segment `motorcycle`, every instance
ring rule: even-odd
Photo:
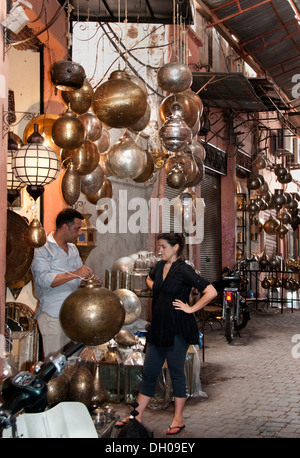
[[[63,372],[68,358],[79,350],[85,346],[80,343],[73,346],[69,351],[51,358],[49,362],[43,364],[40,369],[36,374],[26,371],[22,371],[11,377],[4,380],[2,390],[3,403],[0,407],[0,433],[2,433],[2,437],[10,437],[14,438],[25,437],[98,437],[97,433],[90,415],[86,407],[82,403],[72,402],[63,402],[52,408],[47,410],[48,405],[47,392],[47,384],[55,374]],[[77,419],[80,419],[79,424]]]
[[[238,273],[227,268],[222,271],[223,276],[220,282],[216,285],[217,291],[221,290],[222,298],[222,319],[224,323],[225,331],[225,336],[229,344],[233,340],[235,332],[241,337],[240,332],[247,324],[250,319],[250,314],[245,300],[241,295],[240,290],[241,278]]]
[[[233,340],[234,334],[235,330],[240,338],[241,337],[239,331],[245,327],[250,319],[250,314],[246,302],[240,293],[240,289],[241,277],[237,273],[230,271],[223,279],[223,283],[224,287],[223,292],[223,297],[222,318],[225,324],[225,336],[229,344]]]

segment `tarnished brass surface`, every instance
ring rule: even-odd
[[[192,143],[192,133],[186,122],[184,120],[182,116],[182,106],[180,103],[174,102],[170,108],[171,114],[170,116],[159,129],[159,136],[161,140],[163,145],[167,150],[175,152],[184,151],[188,144]]]
[[[69,392],[69,381],[68,377],[64,374],[60,374],[49,381],[47,385],[48,390],[47,391],[47,397],[50,408],[61,402],[67,401],[68,400]]]
[[[62,99],[67,108],[69,106],[75,113],[79,115],[87,112],[92,105],[94,97],[94,93],[93,89],[91,85],[87,79],[85,79],[83,84],[81,88],[73,91],[62,91],[61,93]]]
[[[24,218],[11,210],[7,210],[7,228],[6,251],[6,271],[5,278],[6,286],[12,285],[22,279],[30,268],[33,259],[34,253],[33,247],[29,246],[23,238],[24,232],[28,229],[29,225]]]
[[[76,368],[76,369],[70,381],[69,386],[69,397],[71,401],[81,402],[88,407],[90,404],[93,393],[93,377],[91,373],[86,366],[80,366]]]
[[[111,182],[107,179],[105,179],[103,184],[99,191],[97,193],[90,195],[86,195],[88,201],[93,204],[96,205],[99,199],[107,197],[107,198],[111,198],[112,196],[112,186]]]
[[[154,160],[152,156],[149,152],[146,151],[147,161],[147,162],[146,166],[142,172],[138,177],[134,178],[134,181],[138,183],[143,183],[150,179],[153,175],[154,171]]]
[[[97,117],[108,126],[116,128],[124,128],[133,126],[136,123],[144,116],[147,106],[147,100],[146,95],[141,88],[130,80],[125,71],[118,70],[111,73],[109,79],[97,88],[94,95],[93,110]]]
[[[159,109],[159,114],[163,123],[172,115],[171,109],[172,105],[176,102],[182,104],[182,118],[190,128],[195,125],[196,122],[199,118],[200,109],[198,104],[193,99],[190,94],[190,91],[186,91],[174,95],[174,94],[167,96],[161,103]]]
[[[80,195],[80,176],[75,167],[72,161],[71,161],[68,166],[66,171],[62,179],[62,185],[61,183],[62,190],[62,194],[65,201],[71,206],[75,204],[78,199]]]
[[[134,132],[139,132],[145,129],[150,121],[151,113],[150,105],[147,102],[147,107],[144,115],[133,125],[129,128]]]
[[[103,128],[102,131],[101,137],[97,140],[95,142],[96,145],[100,154],[103,153],[109,149],[110,145],[110,135],[107,129]]]
[[[117,345],[126,346],[131,346],[135,345],[136,341],[134,334],[133,334],[129,331],[125,329],[121,329],[118,333],[114,338],[114,340],[119,344]]]
[[[75,342],[80,342],[90,346],[99,345],[107,342],[117,334],[123,325],[125,318],[125,310],[119,299],[114,293],[103,287],[98,283],[92,280],[88,280],[85,286],[70,294],[63,302],[59,317],[62,328],[68,337]]]
[[[51,133],[53,124],[59,117],[58,115],[50,114],[44,114],[36,117],[31,120],[26,126],[23,133],[23,141],[26,145],[28,137],[34,132],[34,124],[37,124],[39,133],[45,138],[47,142],[47,146],[49,146],[58,156],[60,153],[60,148],[53,142]]]
[[[99,163],[99,154],[97,148],[95,144],[89,140],[84,140],[81,146],[76,149],[72,154],[72,159],[75,167],[80,176],[89,174],[94,171]]]
[[[132,324],[134,322],[139,318],[142,309],[140,300],[136,294],[132,291],[124,288],[120,289],[114,290],[114,294],[116,294],[122,303],[125,309],[125,316],[124,325]]]
[[[159,86],[164,90],[168,92],[175,93],[187,90],[191,86],[193,77],[190,69],[185,64],[174,62],[163,65],[158,71],[157,74],[157,78]]]
[[[125,132],[118,142],[113,145],[108,151],[106,159],[107,166],[116,177],[120,178],[129,178],[133,179],[139,176],[144,170],[147,164],[147,157],[145,151]]]
[[[45,230],[37,218],[34,218],[31,222],[28,229],[24,232],[23,237],[26,243],[34,248],[37,248],[43,246],[46,242],[46,238],[47,238]]]
[[[98,117],[93,113],[89,111],[89,112],[83,114],[78,117],[78,118],[83,124],[85,128],[86,139],[88,139],[93,142],[99,139],[100,139],[102,132],[102,124]]]
[[[100,165],[98,163],[98,165],[94,171],[81,177],[81,191],[85,194],[94,194],[98,192],[102,186],[104,181],[104,174],[102,169]]]
[[[82,122],[76,117],[71,109],[68,109],[65,113],[54,122],[52,126],[52,138],[55,144],[61,148],[68,150],[72,150],[77,148],[81,146],[84,140],[85,136],[85,128]]]
[[[52,84],[59,89],[63,91],[72,91],[81,88],[84,82],[86,75],[83,67],[79,64],[71,61],[65,60],[61,60],[53,64],[50,70],[50,76]]]

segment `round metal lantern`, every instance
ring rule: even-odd
[[[81,88],[84,82],[86,75],[83,67],[79,64],[71,61],[65,60],[61,60],[53,64],[50,70],[50,76],[52,84],[58,89],[65,91],[72,91]]]
[[[182,105],[178,103],[175,103],[170,107],[171,115],[159,129],[159,136],[163,145],[167,150],[175,152],[184,151],[188,145],[192,142],[192,134],[191,130],[183,119],[182,116]]]
[[[61,325],[65,333],[72,341],[82,343],[86,345],[93,346],[100,345],[107,342],[115,336],[120,330],[123,325],[125,318],[125,309],[118,297],[114,293],[103,287],[99,283],[92,280],[88,280],[85,286],[80,288],[69,295],[65,300],[62,305],[59,317]]]
[[[88,139],[93,142],[99,139],[100,139],[102,132],[102,124],[98,117],[93,113],[89,110],[88,112],[81,115],[78,118],[83,124],[85,128],[85,138]]]
[[[104,181],[104,174],[102,169],[100,165],[98,163],[98,165],[94,171],[81,177],[81,191],[85,194],[94,194],[99,191],[99,190],[102,186]]]
[[[131,324],[137,320],[141,314],[142,308],[140,300],[136,294],[132,291],[124,288],[122,288],[114,291],[114,292],[119,298],[125,309],[125,316],[124,325],[128,325]]]
[[[131,81],[125,71],[118,70],[113,72],[112,72],[108,80],[97,88],[94,95],[93,110],[97,117],[108,126],[115,128],[126,128],[135,125],[145,114],[147,107],[147,97],[141,87]]]
[[[147,164],[147,157],[145,151],[131,138],[129,134],[125,132],[118,142],[109,149],[107,154],[106,161],[107,166],[112,173],[119,178],[129,178],[133,179],[138,177],[144,170]]]
[[[172,94],[166,97],[161,103],[159,109],[159,113],[161,121],[164,122],[169,118],[172,113],[171,108],[174,103],[179,103],[182,107],[182,118],[191,129],[199,120],[200,114],[201,109],[199,104],[191,97],[191,91],[186,91],[176,94]],[[199,128],[200,130],[200,123]]]
[[[68,150],[72,150],[77,148],[81,146],[84,140],[85,136],[85,128],[83,124],[76,116],[69,107],[64,114],[56,120],[54,122],[52,126],[52,138],[55,144],[61,148]]]
[[[80,115],[87,112],[91,108],[94,97],[94,93],[93,89],[91,85],[87,79],[85,79],[83,84],[81,88],[73,91],[62,91],[61,93],[62,99],[66,107],[70,107],[77,115]]]
[[[168,92],[175,93],[179,92],[184,91],[190,87],[192,83],[192,73],[188,66],[181,63],[176,62],[172,62],[164,65],[158,70],[157,77],[158,83],[160,87],[164,90]]]
[[[91,173],[95,170],[99,163],[99,154],[97,148],[95,144],[89,140],[84,140],[80,147],[77,148],[72,154],[72,158],[74,165],[78,171],[79,175],[86,175]]]

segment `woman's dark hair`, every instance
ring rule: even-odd
[[[171,246],[175,246],[177,243],[179,246],[177,253],[178,256],[182,256],[185,244],[185,239],[183,235],[179,233],[176,233],[173,232],[169,233],[162,233],[157,236],[157,240],[161,240],[162,239],[167,241]]]
[[[67,208],[63,210],[57,215],[56,222],[56,227],[57,229],[61,227],[62,227],[63,224],[67,224],[69,227],[74,223],[74,219],[76,218],[82,220],[84,219],[83,215],[79,212],[76,210],[72,208]]]

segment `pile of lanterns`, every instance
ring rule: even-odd
[[[277,216],[276,218],[271,215],[267,221],[263,224],[263,230],[270,235],[278,235],[282,240],[288,232],[290,225],[295,231],[300,223],[300,218],[298,210],[300,195],[296,192],[291,193],[286,192],[282,189],[275,189],[272,195],[268,185],[265,181],[263,175],[256,173],[252,173],[247,180],[247,189],[256,191],[256,196],[252,197],[246,207],[246,211],[249,212],[251,221],[257,219],[258,212],[270,209],[276,210]],[[278,182],[283,183],[289,183],[292,179],[291,175],[285,167],[281,164],[275,164],[274,171]],[[256,168],[261,169],[266,166],[266,162],[262,156],[253,162]]]
[[[64,200],[70,205],[74,205],[82,191],[89,202],[95,203],[102,197],[111,197],[112,191],[108,177],[112,176],[141,183],[146,183],[161,166],[166,166],[167,183],[170,187],[179,188],[190,187],[199,184],[203,177],[205,152],[204,147],[192,138],[199,132],[203,107],[201,100],[190,88],[192,81],[192,73],[186,65],[176,62],[164,65],[157,73],[158,84],[162,90],[171,94],[164,98],[159,108],[159,117],[162,125],[157,130],[160,151],[147,151],[138,142],[139,133],[148,126],[151,116],[151,111],[146,88],[142,80],[124,70],[113,71],[107,80],[93,89],[86,77],[84,69],[78,63],[62,60],[54,64],[50,69],[51,82],[61,93],[62,100],[66,107],[65,113],[53,120],[51,131],[52,142],[59,148],[61,165],[66,169],[62,181],[62,192]],[[110,136],[108,131],[113,128],[126,130],[115,144],[110,145]]]

